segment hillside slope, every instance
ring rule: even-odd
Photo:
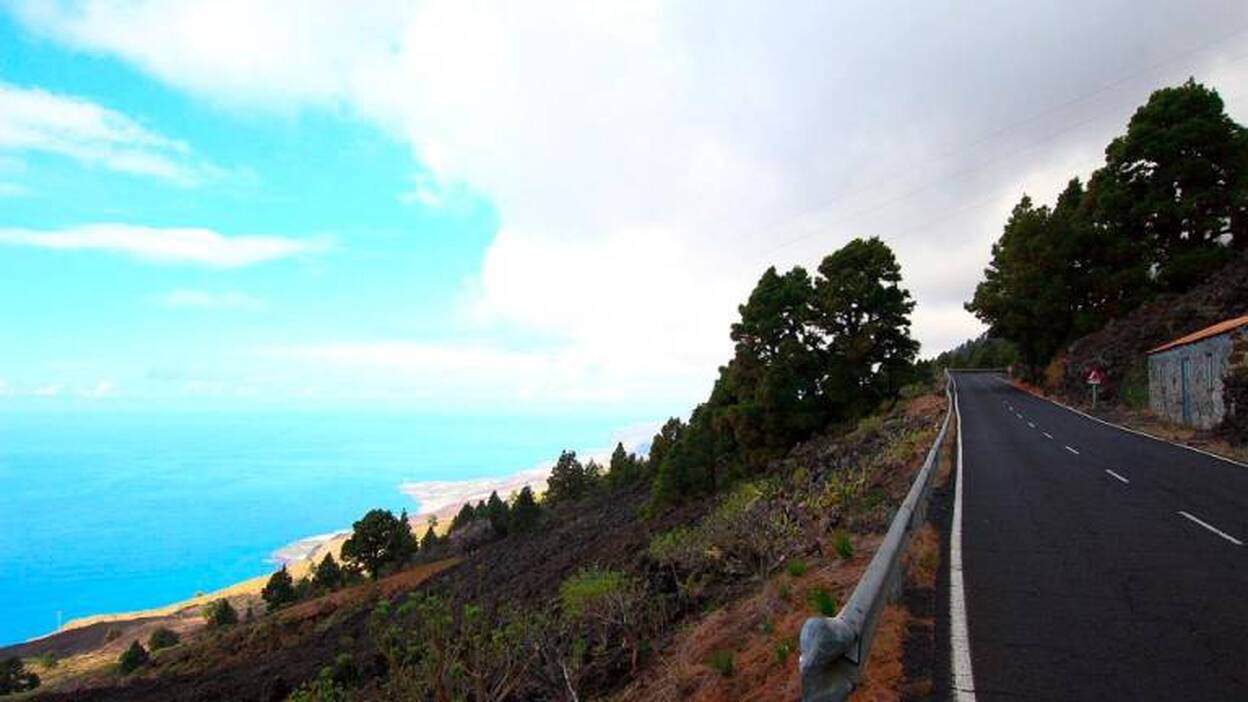
[[[1074,341],[1046,372],[1045,383],[1047,390],[1059,393],[1070,401],[1083,402],[1089,394],[1084,375],[1093,366],[1104,368],[1107,382],[1100,388],[1100,397],[1110,403],[1119,402],[1137,409],[1147,405],[1147,351],[1173,339],[1231,317],[1242,315],[1248,308],[1248,255],[1240,255],[1195,288],[1185,293],[1161,295],[1126,315],[1109,322],[1100,330]]]

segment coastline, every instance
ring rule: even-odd
[[[491,492],[497,491],[504,499],[528,485],[539,495],[543,494],[553,461],[543,465],[502,476],[462,480],[415,481],[400,483],[398,490],[413,499],[419,512],[409,517],[409,523],[417,539],[424,535],[431,517],[437,519],[439,533],[444,533],[452,519],[465,503],[474,503],[488,498]],[[20,643],[33,643],[75,630],[101,624],[119,624],[157,618],[183,617],[196,611],[207,603],[224,598],[245,603],[256,602],[271,573],[262,573],[211,592],[201,594],[168,604],[146,609],[88,615],[68,620],[60,628]],[[276,568],[284,565],[295,579],[308,576],[315,564],[329,554],[339,559],[342,546],[352,532],[348,526],[331,532],[304,537],[274,550],[268,560]],[[596,452],[586,456],[602,462],[603,456]]]
[[[397,489],[413,500],[416,514],[409,516],[409,523],[416,538],[422,538],[431,520],[435,517],[438,533],[445,533],[452,519],[464,504],[487,500],[491,492],[496,492],[506,500],[528,485],[539,498],[545,491],[551,470],[556,463],[552,460],[527,469],[499,476],[459,480],[434,480],[401,482]],[[140,610],[101,613],[70,619],[51,632],[0,648],[9,649],[40,643],[68,633],[105,625],[132,626],[150,626],[153,621],[177,622],[184,627],[200,621],[199,610],[207,603],[227,597],[240,611],[260,603],[260,594],[272,572],[264,572],[218,589],[164,605]],[[349,524],[340,529],[301,538],[275,549],[267,560],[274,568],[285,566],[295,579],[308,576],[316,564],[329,554],[340,560],[341,547],[351,533]],[[613,438],[641,454],[647,453],[648,444],[641,439],[658,424],[632,427]],[[582,461],[593,460],[604,466],[609,462],[610,448],[577,453]]]

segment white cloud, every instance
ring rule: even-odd
[[[24,88],[0,82],[0,150],[49,152],[72,158],[87,164],[100,166],[114,171],[158,178],[182,185],[193,185],[220,171],[210,166],[194,163],[189,145],[148,130],[130,117],[79,97],[55,94],[36,88]]]
[[[65,388],[64,383],[57,382],[41,386],[33,390],[32,394],[37,397],[55,397],[60,395]]]
[[[0,198],[23,197],[30,195],[31,191],[25,186],[13,183],[0,182]]]
[[[263,301],[256,297],[246,293],[234,291],[225,291],[219,292],[189,289],[177,289],[155,297],[154,302],[159,306],[174,310],[189,309],[222,310],[233,309],[256,309],[263,306]]]
[[[811,265],[854,235],[879,235],[895,247],[916,300],[915,331],[931,354],[979,332],[981,326],[963,309],[1011,205],[1024,190],[1048,200],[1074,168],[1089,168],[1152,88],[1211,70],[1224,90],[1248,79],[1246,65],[1225,60],[1239,44],[1227,30],[1248,23],[1248,5],[1205,0],[1179,6],[1159,0],[1100,4],[1089,9],[1050,3],[749,3],[644,1],[613,4],[554,0],[526,3],[432,0],[421,3],[185,2],[84,0],[16,5],[26,27],[75,49],[118,56],[170,84],[226,106],[283,110],[329,106],[373,121],[406,139],[436,179],[436,188],[420,180],[406,199],[434,201],[443,188],[464,184],[491,198],[502,224],[462,302],[480,334],[497,339],[513,328],[556,340],[536,352],[400,342],[322,347],[302,358],[364,373],[374,364],[403,370],[407,378],[444,375],[471,386],[476,372],[515,392],[574,393],[564,377],[611,397],[653,391],[685,402],[705,393],[715,368],[730,352],[726,325],[765,266]]]
[[[59,250],[99,250],[128,255],[148,262],[197,264],[217,268],[236,268],[325,250],[329,243],[323,239],[300,239],[262,235],[224,235],[208,229],[188,228],[158,228],[116,223],[86,225],[54,231],[22,229],[0,229],[0,244],[35,247]]]
[[[92,387],[82,392],[83,397],[97,399],[115,396],[119,389],[115,382],[108,380],[100,380]]]
[[[316,377],[336,387],[348,386],[355,397],[410,403],[436,401],[441,405],[469,406],[512,401],[528,406],[563,404],[594,405],[672,399],[670,388],[664,387],[684,365],[664,354],[646,359],[650,362],[612,369],[603,362],[600,350],[573,343],[532,350],[509,348],[478,339],[448,342],[384,341],[314,344],[267,349],[260,355],[278,367],[265,369],[275,374],[290,373],[292,381],[316,373]],[[713,376],[714,368],[697,370],[701,381]]]

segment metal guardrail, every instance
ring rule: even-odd
[[[880,614],[886,604],[900,593],[902,584],[901,559],[915,530],[924,523],[933,476],[937,471],[940,449],[946,435],[953,410],[952,380],[946,373],[946,395],[949,401],[944,421],[919,473],[891,523],[886,535],[846,604],[836,617],[814,617],[807,619],[801,630],[799,668],[801,676],[803,702],[839,702],[846,699],[854,688],[867,659]]]

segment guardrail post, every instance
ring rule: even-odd
[[[857,642],[856,632],[839,618],[813,617],[804,622],[800,635],[800,653],[799,664],[802,680],[802,702],[838,702],[847,698],[857,681],[857,667],[848,661],[845,655]]]

